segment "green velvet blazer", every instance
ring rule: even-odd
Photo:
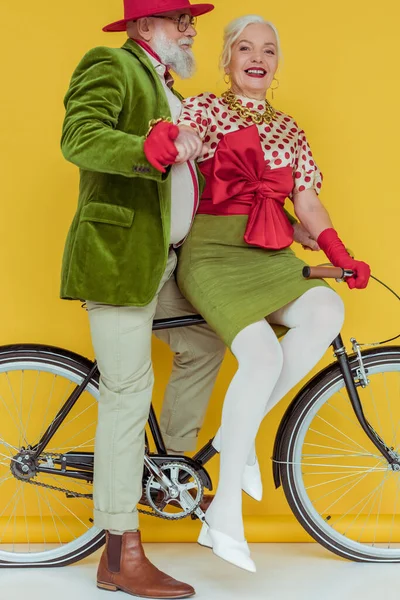
[[[88,52],[75,70],[65,100],[66,114],[63,126],[61,147],[64,157],[80,168],[80,184],[78,206],[67,237],[62,266],[61,298],[89,300],[108,304],[142,306],[148,304],[154,297],[165,269],[169,247],[171,194],[170,168],[165,175],[153,168],[146,159],[143,147],[150,119],[171,117],[168,102],[158,75],[144,50],[129,39],[122,48],[97,47]],[[201,188],[205,183],[199,173]]]

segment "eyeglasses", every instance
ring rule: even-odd
[[[197,18],[192,16],[188,14],[183,14],[176,18],[165,16],[156,16],[152,15],[153,18],[166,19],[176,22],[177,24],[178,31],[182,33],[184,32],[191,26],[195,29],[197,22]]]

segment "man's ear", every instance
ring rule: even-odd
[[[136,23],[137,29],[139,36],[147,42],[151,41],[151,40],[153,36],[153,24],[150,17],[144,17],[139,19]]]

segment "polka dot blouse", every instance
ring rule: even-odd
[[[312,153],[306,138],[305,134],[291,117],[277,110],[276,117],[271,123],[257,125],[266,164],[271,169],[290,166],[293,170],[294,187],[292,194],[308,189],[314,189],[318,194],[321,188],[322,175],[313,159]],[[254,124],[250,117],[246,119],[241,118],[236,111],[229,109],[223,98],[218,97],[212,93],[206,92],[195,97],[184,99],[183,108],[178,124],[188,125],[195,129],[205,145],[203,156],[197,160],[201,162],[211,159],[214,155],[220,140],[227,134],[247,127]],[[265,103],[243,97],[236,96],[244,106],[262,113],[265,109]]]

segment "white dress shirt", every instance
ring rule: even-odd
[[[179,165],[172,165],[171,170],[171,221],[170,244],[177,245],[184,240],[189,232],[196,212],[198,207],[199,195],[198,181],[196,169],[193,161],[189,161]],[[172,92],[166,81],[165,76],[167,69],[165,65],[160,62],[153,56],[146,52],[160,78],[162,84],[169,104],[172,119],[175,124],[178,120],[182,111],[182,103]]]

